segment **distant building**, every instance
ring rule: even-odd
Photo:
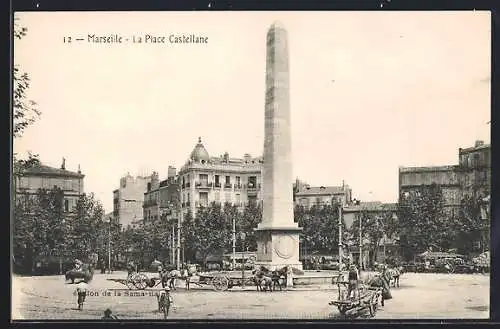
[[[130,225],[135,221],[141,220],[143,216],[143,208],[144,194],[147,190],[148,183],[150,183],[155,173],[153,175],[144,177],[140,176],[134,177],[128,174],[120,179],[120,187],[113,191],[113,210],[114,218],[121,224],[123,229]]]
[[[342,212],[344,221],[347,229],[351,229],[353,222],[357,219],[360,214],[364,212],[370,214],[374,216],[384,216],[388,213],[393,213],[395,217],[397,210],[397,203],[383,203],[379,201],[374,201],[372,202],[364,202],[354,203],[343,207],[343,211]]]
[[[397,218],[397,203],[383,203],[379,201],[374,202],[354,202],[353,204],[343,207],[343,219],[347,229],[352,231],[354,221],[359,219],[363,213],[367,213],[370,218],[387,218],[387,216],[392,216],[393,218]],[[397,237],[393,237],[389,238],[384,236],[379,243],[379,247],[373,259],[379,262],[384,262],[389,256],[397,256],[399,253],[398,245],[396,241]],[[350,242],[349,251],[353,258],[357,261],[359,261],[359,239],[357,236],[353,236]],[[370,241],[364,238],[363,245],[363,255],[362,263],[365,269],[369,263],[370,255]]]
[[[262,157],[252,157],[246,153],[243,158],[230,158],[228,152],[218,157],[211,157],[202,143],[200,138],[191,153],[188,160],[178,173],[178,183],[180,187],[181,205],[185,213],[189,208],[195,217],[198,208],[202,206],[207,206],[214,202],[221,204],[230,203],[242,207],[248,202],[252,202],[256,203],[262,201],[261,182]]]
[[[486,144],[482,141],[476,141],[474,147],[459,149],[459,167],[461,170],[463,178],[462,191],[465,194],[470,194],[475,193],[482,197],[486,197],[490,195],[491,191],[491,144]]]
[[[430,167],[401,167],[399,170],[399,187],[400,193],[408,193],[420,188],[422,186],[429,186],[433,184],[439,185],[442,189],[444,201],[444,206],[451,209],[460,205],[462,184],[461,183],[461,169],[457,166],[434,166]]]
[[[294,197],[295,205],[301,205],[308,208],[314,205],[332,204],[332,201],[343,205],[347,205],[351,203],[352,191],[350,187],[344,184],[341,186],[325,186],[313,187],[298,180],[294,185]]]
[[[146,220],[155,220],[160,218],[164,214],[175,216],[175,213],[180,203],[180,192],[176,177],[176,168],[169,166],[167,179],[160,182],[157,174],[153,176],[151,182],[148,183],[147,190],[144,194],[144,199],[143,208],[144,212],[143,217]]]
[[[482,141],[476,141],[474,147],[464,149],[459,148],[459,165],[420,167],[399,167],[399,190],[400,194],[408,193],[421,187],[436,184],[441,186],[443,193],[445,206],[451,213],[455,212],[465,194],[476,194],[478,198],[485,197],[490,195],[491,187],[491,145],[486,144]]]
[[[66,161],[64,157],[60,168],[55,168],[41,164],[23,171],[22,175],[14,178],[16,181],[16,199],[21,200],[23,196],[36,195],[39,189],[51,190],[55,187],[59,188],[64,192],[63,208],[64,212],[71,214],[75,207],[79,198],[84,192],[84,177],[79,168],[77,172],[66,170]]]

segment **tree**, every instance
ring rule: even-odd
[[[451,245],[450,230],[449,232],[450,225],[444,210],[444,201],[441,186],[434,184],[427,186],[422,186],[410,193],[401,193],[398,208],[398,215],[400,231],[400,241],[405,258],[410,259],[417,253],[427,250],[432,246],[436,246],[440,249],[449,249]]]
[[[296,205],[294,212],[294,220],[303,228],[302,235],[302,239],[309,250],[321,251],[331,253],[336,253],[338,249],[338,216],[339,216],[337,204],[329,205],[314,205],[310,208],[306,208],[300,205]]]
[[[390,209],[386,204],[376,211],[368,211],[368,209],[362,210],[353,223],[351,231],[354,240],[359,240],[359,225],[361,220],[362,239],[368,239],[369,243],[369,261],[372,265],[377,259],[377,254],[383,239],[385,237],[389,239],[395,238],[399,231],[399,227],[397,219],[394,215],[395,210]]]
[[[452,226],[455,232],[454,247],[462,254],[467,254],[475,250],[480,251],[484,251],[489,244],[490,223],[489,218],[483,218],[481,208],[485,206],[481,199],[474,195],[465,195],[461,202],[458,213],[458,215],[453,216]],[[476,246],[479,241],[482,249],[478,250]]]
[[[75,217],[68,221],[69,232],[68,235],[68,247],[75,257],[84,259],[88,259],[89,256],[99,250],[99,237],[97,233],[100,227],[103,227],[104,215],[104,210],[100,201],[96,200],[94,194],[82,194],[77,201],[75,213]]]
[[[185,256],[186,260],[195,261],[196,243],[196,229],[194,220],[190,209],[186,215],[185,215],[183,220],[181,234],[183,239],[185,252]]]
[[[25,72],[21,72],[18,66],[16,64],[13,69],[14,90],[13,91],[13,134],[14,138],[21,137],[27,127],[35,122],[40,117],[41,113],[38,109],[36,102],[27,99],[27,91],[30,86],[30,80],[29,75]],[[20,39],[26,35],[27,31],[27,27],[22,27],[15,21],[14,28],[14,34],[15,38]]]
[[[18,260],[22,262],[26,269],[32,270],[36,256],[42,254],[56,256],[61,256],[66,248],[66,226],[62,203],[63,197],[63,191],[57,188],[48,191],[44,189],[39,189],[35,195],[25,194],[18,198],[14,208],[13,229],[13,235],[14,257]]]
[[[257,245],[255,229],[262,220],[262,207],[258,204],[251,202],[247,203],[240,217],[240,221],[237,221],[237,232],[241,232],[245,233],[245,239],[244,243],[246,248],[247,248],[251,251],[257,250]],[[241,237],[237,236],[239,244],[241,249],[243,249],[243,241],[241,241]]]
[[[194,245],[195,249],[199,254],[204,263],[208,255],[212,253],[227,249],[231,239],[232,223],[227,221],[227,217],[222,214],[222,209],[220,204],[213,202],[208,208],[200,208],[197,213],[195,220],[196,236]]]

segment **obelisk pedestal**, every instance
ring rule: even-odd
[[[262,178],[263,206],[263,216],[262,221],[255,230],[257,238],[257,258],[256,265],[263,266],[271,270],[278,269],[288,266],[302,269],[302,265],[299,259],[299,234],[302,229],[294,222],[293,203],[291,149],[291,128],[289,90],[289,69],[287,32],[280,23],[274,23],[269,30],[267,36],[266,85],[264,158]]]

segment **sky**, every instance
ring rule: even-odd
[[[458,148],[472,147],[476,139],[490,143],[490,121],[491,21],[490,12],[343,12],[40,12],[16,13],[20,25],[28,28],[27,36],[14,43],[14,63],[30,75],[31,83],[27,96],[36,102],[43,116],[14,142],[14,151],[22,156],[31,151],[38,154],[44,164],[59,167],[64,156],[67,170],[77,171],[78,164],[85,175],[85,191],[94,193],[108,212],[112,210],[113,194],[122,176],[159,172],[161,178],[166,178],[168,165],[182,168],[200,136],[211,157],[229,152],[231,157],[242,157],[246,152],[258,157],[263,154],[264,129],[266,34],[273,21],[280,21],[288,31],[289,45],[293,175],[315,186],[350,185],[357,200],[395,202],[398,195],[398,166],[452,165],[458,163]],[[89,34],[104,35],[118,34],[130,38],[147,34],[161,36],[193,34],[209,38],[207,44],[117,44],[98,44],[86,42]],[[73,43],[64,43],[64,37],[73,37]]]

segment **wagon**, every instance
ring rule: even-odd
[[[76,279],[82,279],[85,283],[89,283],[93,278],[93,274],[94,274],[93,268],[88,265],[83,265],[81,269],[72,269],[66,272],[65,275],[65,279],[66,281],[71,280],[71,284],[72,282],[73,284]]]
[[[382,289],[377,287],[369,287],[362,285],[358,289],[356,297],[352,298],[347,295],[348,281],[337,281],[338,289],[338,300],[329,302],[329,304],[337,307],[341,315],[345,315],[348,313],[358,313],[368,308],[371,317],[375,316],[379,306],[379,302],[383,307],[384,303],[382,293]]]
[[[120,283],[127,286],[131,290],[143,290],[147,288],[152,288],[158,286],[161,282],[161,278],[149,278],[146,274],[139,272],[135,272],[137,273],[132,273],[128,275],[126,279],[108,279],[108,280]]]
[[[193,283],[199,286],[207,285],[211,285],[215,291],[225,291],[235,286],[254,285],[254,278],[252,274],[248,272],[248,276],[240,272],[229,272],[201,273],[198,275],[199,279],[198,281],[190,281],[190,284]]]

